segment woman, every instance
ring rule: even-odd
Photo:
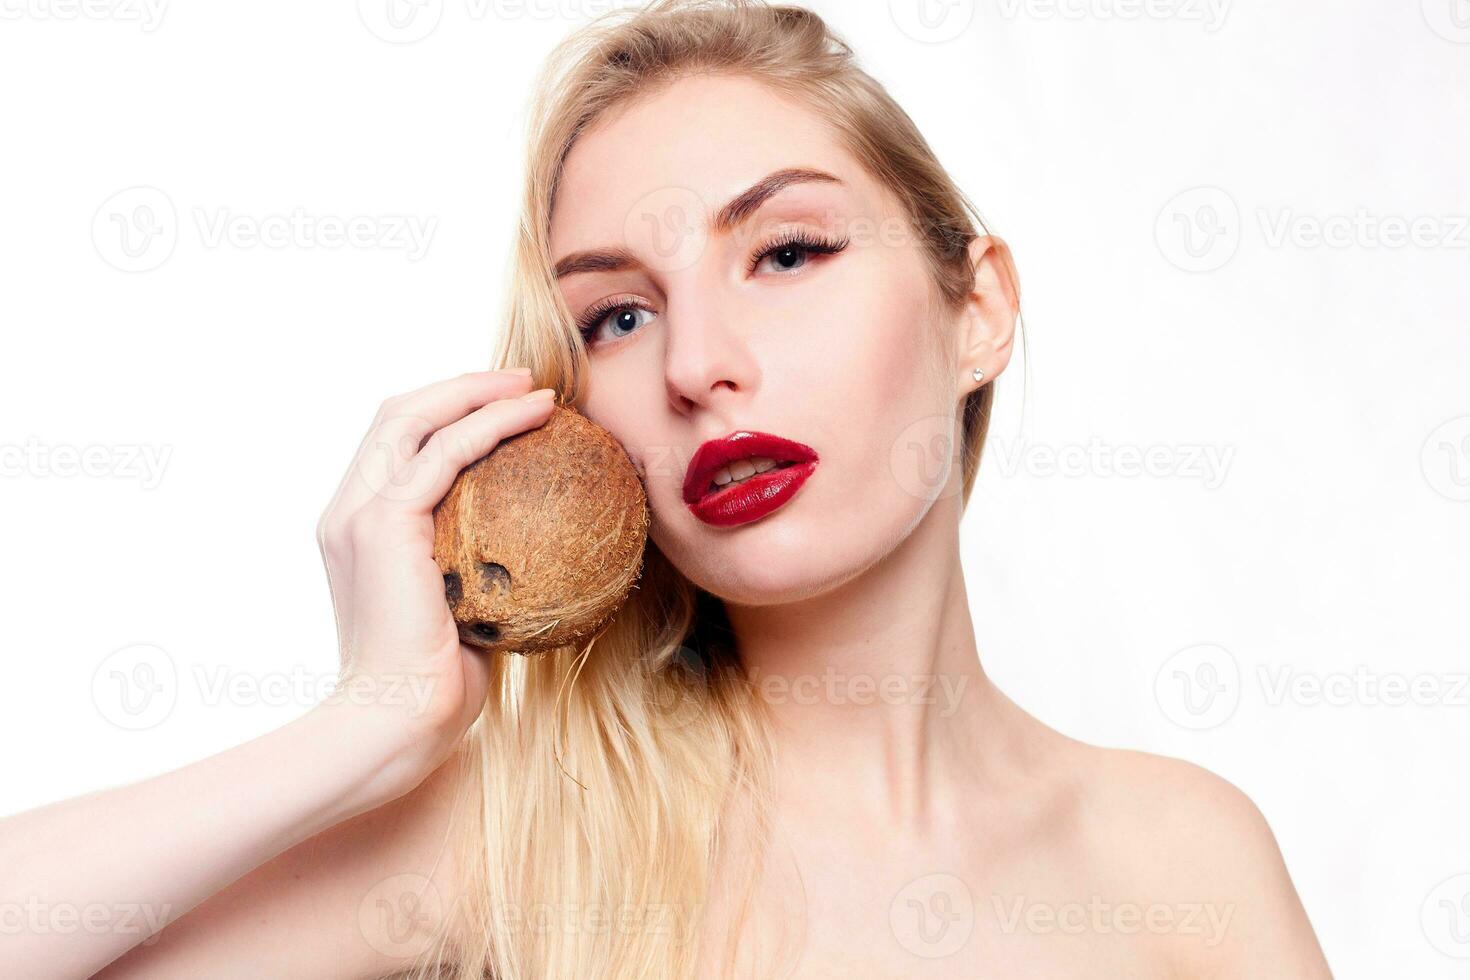
[[[8,819],[0,851],[11,892],[52,902],[140,903],[170,922],[160,935],[118,925],[62,935],[38,929],[10,936],[7,963],[22,977],[377,977],[404,971],[460,978],[891,977],[1324,977],[1330,974],[1266,823],[1247,798],[1223,780],[1183,762],[1084,745],[1049,729],[997,691],[979,665],[958,547],[958,523],[973,486],[996,380],[1011,359],[1019,302],[1011,256],[949,179],[912,123],[813,13],[790,7],[685,0],[603,18],[558,49],[537,103],[513,287],[496,363],[530,368],[467,374],[386,400],[319,527],[352,697],[334,698],[281,730],[160,778]],[[459,469],[548,417],[555,399],[574,405],[620,440],[646,483],[653,523],[642,581],[612,624],[588,645],[539,657],[485,657],[460,644],[431,552],[431,512]],[[407,677],[431,694],[425,703],[387,696]],[[387,446],[392,470],[371,477],[375,449]]]

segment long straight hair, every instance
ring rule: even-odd
[[[416,975],[471,980],[680,980],[694,975],[701,919],[717,884],[732,896],[720,957],[722,977],[733,972],[768,838],[771,776],[775,765],[767,714],[742,671],[721,602],[682,577],[650,540],[639,585],[611,623],[590,642],[536,656],[501,656],[493,660],[489,698],[471,732],[450,841],[463,894]],[[539,385],[557,389],[560,402],[576,404],[588,367],[582,340],[554,280],[549,242],[551,214],[564,162],[577,137],[608,111],[693,72],[748,76],[819,113],[861,165],[899,198],[920,240],[939,300],[958,311],[975,286],[967,246],[985,228],[978,212],[951,180],[910,118],[856,62],[851,50],[815,12],[758,0],[657,0],[641,8],[604,13],[557,46],[539,79],[529,123],[523,202],[495,365],[530,365]],[[963,505],[968,503],[989,421],[993,384],[970,393],[958,418]],[[718,855],[744,853],[734,884],[717,879]]]

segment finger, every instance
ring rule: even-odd
[[[426,435],[466,415],[470,412],[496,399],[517,396],[530,390],[532,383],[531,375],[501,371],[473,372],[435,382],[394,399],[395,411],[385,414],[407,419],[417,419],[427,423],[429,428],[422,433]]]
[[[415,459],[412,480],[421,492],[411,500],[402,500],[414,513],[430,513],[443,498],[461,470],[490,453],[500,441],[543,424],[549,417],[556,402],[553,394],[543,388],[545,394],[534,393],[522,398],[496,401],[435,432]]]
[[[490,673],[489,655],[482,651],[464,644],[460,644],[461,660],[465,689],[464,712],[461,718],[462,729],[468,729],[482,711],[488,694]]]
[[[331,506],[344,518],[377,496],[386,496],[391,500],[402,499],[412,484],[412,462],[429,434],[495,400],[515,397],[528,391],[532,382],[528,375],[494,371],[468,374],[438,382],[386,402],[360,446]]]

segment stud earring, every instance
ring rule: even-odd
[[[981,382],[984,378],[984,372],[978,367],[973,369],[973,377],[976,382]]]

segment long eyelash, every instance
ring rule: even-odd
[[[798,247],[808,252],[816,254],[834,254],[843,250],[849,243],[848,237],[838,240],[822,236],[812,236],[802,232],[792,232],[779,238],[766,246],[754,256],[748,265],[747,275],[755,271],[763,259],[776,252],[793,247]]]
[[[578,329],[585,340],[589,337],[594,329],[608,314],[625,309],[642,309],[641,305],[626,298],[613,297],[598,302],[582,314],[576,321]]]

